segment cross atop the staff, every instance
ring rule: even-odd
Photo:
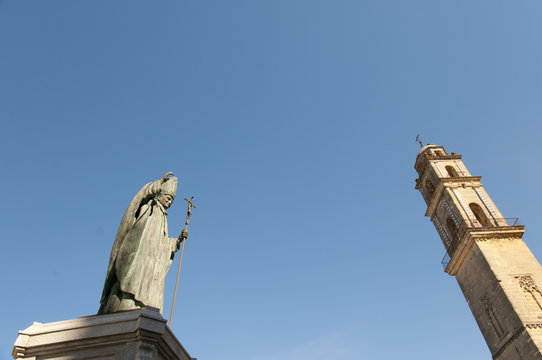
[[[190,199],[184,198],[184,200],[186,200],[188,204],[187,215],[189,217],[190,217],[192,213],[191,210],[192,208],[196,208],[195,204],[192,201],[194,197],[193,195]]]
[[[195,204],[192,201],[194,197],[193,195],[190,199],[184,198],[184,201],[185,199],[188,203],[190,207],[196,208]]]

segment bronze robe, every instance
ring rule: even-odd
[[[161,180],[148,184],[139,191],[128,207],[120,224],[111,253],[110,260],[101,301],[101,306],[98,314],[104,314],[110,312],[117,312],[116,308],[105,309],[110,296],[115,296],[121,299],[126,296],[134,299],[134,305],[130,308],[138,308],[144,306],[151,306],[157,308],[162,312],[163,305],[164,283],[167,272],[172,262],[174,253],[178,250],[180,240],[168,237],[167,222],[167,214],[164,208],[155,197],[160,192]],[[121,310],[127,310],[126,306]]]

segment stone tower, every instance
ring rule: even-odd
[[[421,149],[416,158],[415,168],[419,175],[415,186],[421,193],[428,207],[425,215],[431,219],[446,249],[443,264],[448,275],[455,276],[491,352],[493,359],[505,360],[516,359],[542,359],[542,268],[522,239],[525,227],[518,224],[516,219],[505,219],[485,191],[479,176],[471,176],[461,160],[461,156],[454,153],[448,154],[442,146],[428,144]]]

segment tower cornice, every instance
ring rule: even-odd
[[[451,259],[445,269],[448,274],[454,276],[460,268],[470,251],[474,242],[477,241],[486,241],[494,239],[522,239],[525,227],[522,225],[517,225],[515,226],[505,226],[483,227],[468,228],[460,240],[457,248],[453,254],[449,254]]]

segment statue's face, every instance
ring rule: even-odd
[[[167,209],[170,207],[174,199],[174,197],[168,194],[162,194],[158,196],[157,199],[164,208]]]

